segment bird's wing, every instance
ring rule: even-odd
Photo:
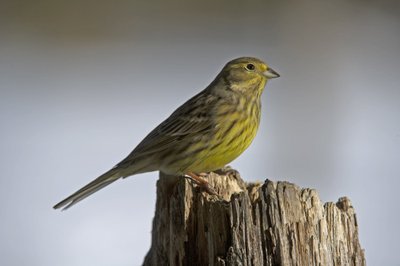
[[[194,97],[178,108],[175,112],[152,131],[149,133],[124,161],[129,160],[136,159],[139,157],[146,156],[167,150],[179,143],[194,141],[194,136],[198,135],[202,135],[209,131],[213,130],[214,127],[212,113],[208,108],[212,108],[214,99],[212,95],[203,95],[199,94]]]

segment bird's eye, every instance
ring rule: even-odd
[[[256,67],[252,64],[247,64],[246,67],[247,70],[253,71],[255,68]]]

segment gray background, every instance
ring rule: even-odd
[[[357,211],[361,240],[369,265],[400,265],[400,255],[398,251],[399,224],[400,100],[399,76],[400,62],[400,8],[396,1],[293,1],[173,1],[46,1],[1,1],[0,12],[0,152],[1,166],[0,191],[0,265],[139,265],[150,245],[151,224],[154,208],[157,173],[142,174],[114,184],[66,212],[51,210],[54,204],[111,167],[130,152],[149,131],[170,114],[173,110],[208,84],[228,60],[245,55],[261,57],[283,76],[269,83],[263,97],[262,124],[256,139],[248,150],[232,164],[246,180],[288,180],[304,187],[317,188],[323,201],[336,201],[339,196],[348,195]]]

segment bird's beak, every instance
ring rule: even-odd
[[[268,67],[266,71],[264,72],[263,73],[266,78],[276,78],[281,76],[277,73],[277,72],[272,69]]]

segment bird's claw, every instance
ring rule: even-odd
[[[204,191],[211,195],[219,196],[217,195],[219,195],[213,187],[207,182],[208,183],[199,184],[199,187]]]
[[[207,174],[203,173],[198,174],[198,175],[191,173],[188,174],[184,176],[190,179],[196,184],[198,185],[201,190],[207,192],[208,194],[217,196],[219,195],[213,187],[205,180],[203,178],[207,176]]]

